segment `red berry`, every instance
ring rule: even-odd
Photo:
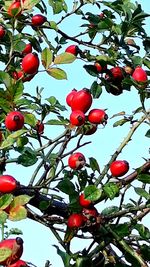
[[[3,26],[1,24],[0,27],[0,39],[2,39],[5,35],[6,32]]]
[[[108,66],[101,66],[99,62],[95,62],[94,65],[95,66],[98,73],[102,73],[102,72],[106,71],[107,67]]]
[[[124,78],[122,68],[121,69],[118,65],[117,67],[114,67],[110,69],[110,71],[112,75],[115,80],[122,80]]]
[[[39,134],[43,134],[44,130],[44,125],[39,119],[36,125],[36,129],[38,133]]]
[[[69,104],[67,105],[71,107],[72,101],[72,100],[74,96],[77,92],[77,91],[78,90],[74,89],[67,95],[66,99],[66,103]]]
[[[79,197],[79,204],[83,207],[87,208],[91,206],[91,201],[87,199],[86,200],[83,192]]]
[[[79,228],[84,225],[84,218],[82,214],[75,213],[71,215],[70,215],[68,219],[67,224],[69,228]]]
[[[1,175],[0,178],[0,192],[3,193],[10,193],[16,189],[18,184],[18,183],[14,177],[10,175]]]
[[[99,213],[98,212],[96,208],[94,207],[90,208],[83,208],[82,213],[88,220],[95,219],[96,219]]]
[[[26,45],[23,51],[22,52],[23,56],[24,55],[28,54],[32,52],[32,47],[31,43],[30,43],[26,44]]]
[[[70,156],[68,160],[68,164],[70,168],[78,170],[82,168],[85,164],[86,161],[84,155],[82,154],[83,153],[77,152],[71,155]]]
[[[113,162],[110,164],[110,169],[112,176],[117,177],[118,177],[122,176],[128,172],[129,168],[129,163],[127,161],[123,160],[117,160]]]
[[[5,260],[1,262],[0,261],[0,265],[9,266],[9,265],[14,263],[18,261],[22,255],[23,251],[23,242],[22,238],[18,237],[14,239],[6,239],[1,241],[0,244],[0,248],[4,248],[8,249],[7,248],[12,250],[12,252],[10,256],[5,259],[7,260]]]
[[[102,11],[99,15],[99,16],[102,20],[104,17],[104,13]]]
[[[39,65],[39,59],[37,54],[35,53],[30,53],[28,54],[23,58],[22,63],[22,68],[25,73],[30,74],[34,74],[38,71]]]
[[[9,16],[10,15],[12,17],[16,17],[21,15],[22,11],[21,6],[21,2],[13,2],[9,7],[7,12]]]
[[[75,126],[80,126],[84,124],[85,120],[85,115],[82,111],[78,110],[74,110],[76,111],[72,111],[72,113],[70,115],[70,123]]]
[[[21,260],[19,260],[13,264],[9,265],[9,267],[28,267],[27,263],[23,260],[19,259]]]
[[[89,122],[96,124],[101,124],[105,123],[106,125],[108,117],[108,116],[104,110],[98,109],[93,109],[89,112],[88,117]]]
[[[13,77],[15,80],[22,79],[23,82],[29,81],[36,75],[34,74],[33,74],[25,76],[24,72],[21,70],[13,72]]]
[[[13,111],[9,113],[8,113],[5,119],[5,124],[6,128],[10,131],[16,131],[20,129],[24,126],[24,117],[22,113],[18,111]]]
[[[37,27],[38,26],[42,26],[46,21],[46,17],[40,14],[37,14],[32,17],[31,22],[32,26],[36,26]]]
[[[92,98],[91,94],[88,89],[83,89],[77,92],[76,93],[73,97],[72,100],[71,107],[73,111],[75,110],[79,110],[83,112],[84,113],[86,113],[88,111],[92,104]]]
[[[79,46],[74,45],[70,45],[70,46],[66,48],[65,52],[70,53],[76,56],[77,56],[79,48],[77,47]]]
[[[147,74],[145,70],[143,70],[141,66],[137,66],[134,71],[132,75],[132,77],[135,81],[139,82],[143,82],[147,81]]]

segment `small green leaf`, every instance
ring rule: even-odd
[[[67,120],[62,121],[54,119],[50,120],[49,120],[44,124],[51,125],[63,125],[63,126],[69,123],[68,122]]]
[[[92,76],[97,77],[98,75],[96,68],[94,65],[85,65],[83,66],[84,68],[87,72],[88,73]]]
[[[61,80],[66,79],[67,81],[67,75],[65,71],[59,68],[49,68],[48,70],[47,68],[47,73],[54,78],[58,80]]]
[[[139,174],[138,176],[138,180],[144,183],[146,183],[150,184],[150,175],[148,174]]]
[[[139,187],[135,187],[137,188],[134,188],[135,192],[139,195],[143,197],[148,200],[150,199],[150,194],[148,192],[147,193],[145,189]]]
[[[94,100],[95,99],[99,98],[102,92],[102,88],[95,80],[91,86],[90,90],[92,95],[93,95]]]
[[[0,210],[0,224],[2,224],[6,223],[7,217],[8,219],[8,214],[4,211]]]
[[[47,69],[48,69],[48,68],[51,64],[53,59],[53,55],[51,50],[48,48],[44,48],[41,54],[41,58],[43,66]]]
[[[118,121],[113,124],[113,127],[121,126],[125,124],[126,122],[130,122],[129,121],[128,119],[122,119]]]
[[[100,199],[102,191],[94,185],[91,185],[87,186],[84,190],[84,194],[86,199],[91,200],[91,202],[94,202],[98,200],[99,199]]]
[[[108,182],[110,183],[106,183],[103,188],[104,191],[109,198],[112,199],[116,196],[117,196],[119,192],[119,188],[118,185],[112,182]]]
[[[145,239],[150,239],[150,233],[149,229],[142,224],[139,224],[139,223],[135,225],[135,229],[139,232],[140,236]]]
[[[12,250],[8,248],[0,248],[0,263],[4,261],[12,254]]]
[[[119,211],[119,208],[116,206],[110,206],[112,207],[105,208],[101,213],[102,215],[107,216],[111,214],[114,214]]]
[[[58,246],[54,245],[53,246],[57,249],[57,253],[61,258],[63,262],[65,267],[70,267],[70,263],[71,257],[68,253],[61,251]]]
[[[0,209],[3,210],[7,207],[9,206],[13,199],[13,195],[11,194],[5,194],[1,196],[0,199]]]
[[[37,122],[37,119],[34,114],[28,113],[24,113],[24,115],[25,123],[33,127],[35,127]]]
[[[150,130],[148,130],[145,135],[146,137],[150,138]]]
[[[55,21],[50,21],[49,24],[50,22],[50,27],[56,31],[58,31],[58,27]]]
[[[65,52],[55,57],[54,62],[54,64],[68,64],[74,62],[76,58],[76,56],[70,53]]]
[[[37,157],[36,152],[32,150],[32,149],[28,147],[24,147],[22,154],[18,157],[18,159],[17,163],[22,165],[26,167],[34,165],[37,161],[38,160]]]
[[[92,157],[89,158],[90,164],[91,169],[95,172],[95,171],[99,171],[97,172],[100,173],[100,168],[98,163],[96,159]]]
[[[64,179],[64,180],[59,182],[57,186],[58,189],[64,193],[68,195],[73,194],[75,190],[75,187],[73,183],[68,179]]]

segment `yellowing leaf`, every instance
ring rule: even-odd
[[[11,208],[14,208],[18,206],[27,204],[30,200],[32,197],[31,197],[27,195],[19,195],[21,196],[16,196],[12,202],[11,204]]]
[[[67,79],[67,75],[65,71],[59,68],[49,68],[47,71],[48,74],[54,78],[58,80],[60,80]]]
[[[24,219],[27,218],[27,212],[26,208],[20,205],[21,206],[17,206],[15,207],[10,209],[9,214],[9,220],[14,221],[19,221]]]
[[[66,53],[63,53],[55,57],[54,62],[54,64],[68,64],[74,62],[76,58],[76,56],[70,53],[64,52]]]

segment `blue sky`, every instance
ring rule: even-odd
[[[45,262],[48,258],[51,262],[53,267],[59,266],[63,266],[60,258],[56,253],[56,249],[52,246],[56,241],[49,229],[35,222],[28,220],[19,222],[9,223],[9,227],[18,227],[23,231],[24,247],[24,252],[22,259],[31,262],[39,267],[44,267]],[[38,74],[30,83],[26,83],[26,92],[35,93],[36,86],[42,87],[44,88],[43,92],[44,98],[54,95],[64,105],[66,96],[73,88],[79,90],[85,87],[89,88],[94,80],[90,75],[88,75],[82,67],[82,62],[77,61],[70,65],[63,66],[68,75],[68,80],[62,81],[58,81],[45,74]],[[99,129],[93,137],[86,137],[85,141],[92,140],[92,144],[79,150],[88,157],[94,156],[98,161],[102,169],[127,134],[129,129],[128,125],[111,129],[115,119],[110,119],[105,129]],[[109,118],[114,114],[124,110],[129,114],[140,105],[136,90],[134,89],[129,92],[128,91],[121,95],[116,97],[108,94],[109,93],[103,93],[99,100],[94,100],[92,108],[96,108],[107,109],[107,111]],[[144,163],[143,157],[148,158],[148,150],[149,142],[148,138],[143,138],[148,127],[145,125],[138,130],[133,139],[126,147],[118,159],[125,159],[130,162],[130,173],[135,168]],[[27,184],[30,178],[32,168],[25,169],[22,167],[17,166],[17,173],[16,170],[16,166],[10,166],[7,170],[23,184]],[[70,23],[68,19],[63,26],[68,33],[73,34],[77,26],[76,27],[77,20],[73,18]],[[46,129],[48,136],[54,137],[63,130],[50,126]],[[78,250],[86,245],[85,241],[74,240],[73,242],[74,250]],[[138,0],[138,1],[146,12],[150,14],[150,6],[147,0]],[[147,19],[147,23],[145,27],[149,32],[150,19]],[[50,13],[48,15],[50,20],[55,20]],[[100,204],[98,208],[100,212],[103,208]],[[69,111],[65,116],[69,115]],[[69,0],[65,2],[70,2]]]

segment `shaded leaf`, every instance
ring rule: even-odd
[[[93,97],[95,99],[99,98],[102,92],[102,88],[95,80],[91,86],[90,90]]]
[[[100,172],[100,168],[98,163],[96,159],[92,157],[90,157],[89,160],[90,162],[90,166],[93,171],[98,171],[99,174]]]
[[[150,194],[148,192],[147,193],[145,189],[139,187],[135,187],[137,188],[134,188],[135,192],[139,195],[143,197],[148,200],[150,199]]]
[[[138,176],[138,180],[144,183],[148,183],[149,185],[150,181],[150,175],[148,174],[139,174]]]

